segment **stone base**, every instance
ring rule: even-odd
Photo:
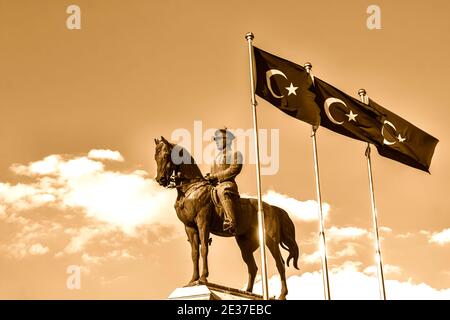
[[[176,289],[169,295],[168,299],[171,300],[261,300],[264,298],[260,295],[259,295],[245,291],[211,283],[202,283],[198,281],[191,286],[185,287],[181,287]]]

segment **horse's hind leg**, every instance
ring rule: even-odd
[[[266,242],[267,245],[272,255],[275,260],[278,271],[280,275],[281,283],[281,292],[279,298],[281,300],[285,300],[288,292],[287,285],[286,281],[285,268],[284,262],[280,251],[278,243],[269,237],[267,237]]]
[[[241,252],[242,257],[247,266],[248,270],[248,282],[246,291],[252,292],[258,268],[254,258],[253,253],[258,247],[258,242],[254,239],[250,239],[244,236],[236,236],[236,240]]]

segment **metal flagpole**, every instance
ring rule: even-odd
[[[261,260],[262,285],[263,287],[263,300],[269,300],[266,258],[265,242],[265,233],[264,216],[262,199],[261,192],[260,162],[259,151],[259,142],[257,122],[257,114],[256,109],[257,103],[255,97],[255,91],[253,69],[253,50],[252,41],[254,37],[253,33],[249,32],[245,36],[248,43],[248,47],[250,67],[251,95],[251,99],[253,115],[253,124],[256,155],[256,168],[257,188],[258,210],[258,225]]]
[[[370,191],[373,223],[375,244],[376,253],[375,258],[377,266],[377,271],[378,277],[380,298],[383,300],[386,300],[386,296],[384,278],[382,262],[381,249],[379,237],[378,222],[374,191],[372,172],[371,159],[371,148],[370,143],[367,143],[367,146],[365,154],[367,161],[368,174]],[[365,103],[365,99],[366,93],[365,89],[361,89],[357,91],[360,96],[363,103]]]
[[[315,174],[316,190],[318,206],[319,220],[319,243],[321,255],[322,265],[322,271],[324,290],[324,294],[325,300],[331,300],[330,295],[329,280],[327,262],[327,253],[325,235],[325,231],[323,217],[322,205],[320,183],[319,174],[318,157],[316,137],[316,134],[318,127],[313,125],[312,128],[312,133],[311,135],[313,143],[313,148],[314,162]],[[311,78],[314,85],[314,78],[311,71],[312,65],[308,61],[304,66]]]

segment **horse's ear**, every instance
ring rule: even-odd
[[[162,135],[161,138],[161,139],[165,144],[170,145],[170,142],[166,140]]]
[[[155,145],[158,145],[160,141],[156,138],[154,139]]]

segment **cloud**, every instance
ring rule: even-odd
[[[448,229],[445,229],[440,232],[436,232],[432,234],[429,240],[429,243],[435,243],[442,246],[450,243],[450,228],[446,228]]]
[[[330,247],[327,247],[327,256],[328,260],[335,259],[339,259],[341,258],[357,256],[357,253],[356,248],[357,244],[355,243],[347,243],[344,248],[332,254],[331,253]],[[305,264],[317,264],[321,262],[321,254],[319,250],[317,250],[310,254],[304,253],[301,256],[301,262]]]
[[[398,266],[386,264],[383,264],[383,274],[387,275],[390,274],[401,274],[402,270],[402,268]],[[363,273],[370,275],[377,275],[377,267],[374,265],[367,267],[363,270]]]
[[[0,199],[17,209],[29,209],[45,205],[49,205],[63,210],[68,208],[77,209],[82,209],[87,216],[121,227],[125,232],[132,233],[139,225],[159,223],[166,224],[175,222],[175,213],[173,207],[176,196],[176,191],[163,189],[152,179],[146,178],[147,174],[143,169],[125,173],[107,170],[102,162],[94,160],[84,156],[72,158],[68,156],[52,155],[41,160],[24,165],[15,164],[10,169],[19,174],[33,177],[37,180],[30,184],[23,184],[11,185],[0,182]],[[123,159],[118,151],[104,150],[91,150],[87,155],[103,159]]]
[[[278,206],[288,212],[290,216],[298,220],[307,222],[318,221],[318,206],[316,201],[314,200],[301,201],[283,194],[277,192],[272,190],[268,190],[263,196],[263,201],[264,201],[272,205]],[[322,206],[324,218],[328,216],[330,209],[330,205],[327,203],[323,203]]]
[[[49,248],[48,247],[44,247],[42,244],[38,243],[33,245],[29,248],[29,253],[32,255],[42,255],[46,254],[49,250]]]
[[[11,240],[3,242],[0,246],[0,251],[5,252],[7,256],[19,259],[25,258],[27,256],[44,255],[50,251],[49,247],[45,246],[40,242],[52,240],[57,233],[62,231],[62,226],[58,223],[46,221],[44,222],[33,222],[28,219],[22,218],[19,223],[20,229]],[[6,223],[10,223],[7,219]],[[25,223],[21,223],[23,219]],[[14,223],[17,220],[13,220]]]
[[[379,229],[380,232],[389,233],[391,233],[393,230],[390,228],[385,226],[381,226]]]
[[[64,253],[71,254],[83,251],[86,245],[89,241],[95,237],[100,235],[104,235],[113,229],[111,227],[98,225],[94,227],[83,227],[77,230],[69,229],[68,233],[76,233],[71,239],[68,245],[64,249]]]
[[[50,175],[56,173],[58,169],[58,166],[62,158],[60,155],[50,155],[39,161],[33,162],[27,165],[17,164],[13,164],[10,168],[13,172],[19,175],[25,175],[29,176],[36,175]]]
[[[400,234],[396,235],[397,238],[402,239],[407,239],[412,237],[413,235],[414,237],[414,234],[410,232],[406,232],[408,233]]]
[[[321,255],[320,251],[316,251],[311,254],[307,254],[303,253],[301,257],[301,262],[305,264],[313,264],[320,263],[321,261]]]
[[[7,212],[8,206],[16,210],[23,210],[32,208],[40,206],[53,200],[52,195],[49,194],[33,185],[21,184],[12,185],[8,183],[0,183],[0,202],[2,203],[3,213]]]
[[[347,244],[345,248],[341,250],[336,252],[336,257],[341,258],[345,257],[356,256],[357,254],[355,247],[355,244],[350,243],[348,244]]]
[[[87,215],[96,219],[122,227],[127,232],[131,232],[138,226],[144,224],[150,224],[160,222],[163,224],[173,222],[175,215],[173,204],[175,201],[175,193],[161,188],[154,180],[145,178],[139,173],[133,173],[125,174],[114,172],[100,172],[85,177],[70,179],[67,184],[68,190],[63,199],[64,205],[71,207],[78,207],[84,209]]]
[[[379,296],[378,281],[376,277],[368,275],[358,270],[360,263],[354,262],[349,262],[333,269],[329,273],[331,296],[332,300],[378,300]],[[422,299],[441,299],[446,300],[450,299],[450,289],[438,290],[424,283],[414,283],[410,281],[385,280],[387,298],[391,300]],[[321,272],[316,271],[312,272],[306,272],[300,275],[294,275],[288,278],[287,281],[289,292],[287,299],[292,300],[323,300],[323,285]],[[275,275],[269,279],[269,296],[279,295],[281,288],[279,275]],[[261,283],[259,280],[254,287],[254,292],[261,294]]]
[[[123,162],[124,160],[123,156],[118,151],[114,151],[102,149],[93,149],[88,153],[88,157],[92,159],[106,160],[110,160]]]
[[[27,176],[26,183],[13,184],[0,182],[0,222],[14,224],[19,230],[16,235],[0,245],[0,250],[8,252],[11,257],[22,258],[28,255],[36,255],[48,253],[52,249],[38,242],[53,236],[49,231],[53,230],[48,221],[40,223],[34,221],[40,219],[35,213],[41,212],[40,217],[50,208],[60,214],[50,217],[66,224],[65,231],[60,227],[60,236],[70,237],[68,243],[57,251],[54,257],[60,257],[66,254],[75,254],[84,252],[88,243],[94,239],[107,237],[117,232],[122,233],[127,237],[139,238],[143,241],[154,239],[165,241],[179,235],[174,226],[179,224],[173,205],[176,198],[176,191],[162,188],[143,170],[122,172],[109,170],[104,160],[124,161],[118,151],[102,150],[91,150],[86,156],[50,155],[41,160],[24,164],[14,164],[9,168],[18,175]],[[158,233],[157,237],[152,233]]]
[[[345,240],[353,240],[367,235],[368,231],[364,229],[356,227],[341,227],[332,226],[332,227],[326,230],[326,238],[327,242],[329,241],[333,241],[337,242]]]

